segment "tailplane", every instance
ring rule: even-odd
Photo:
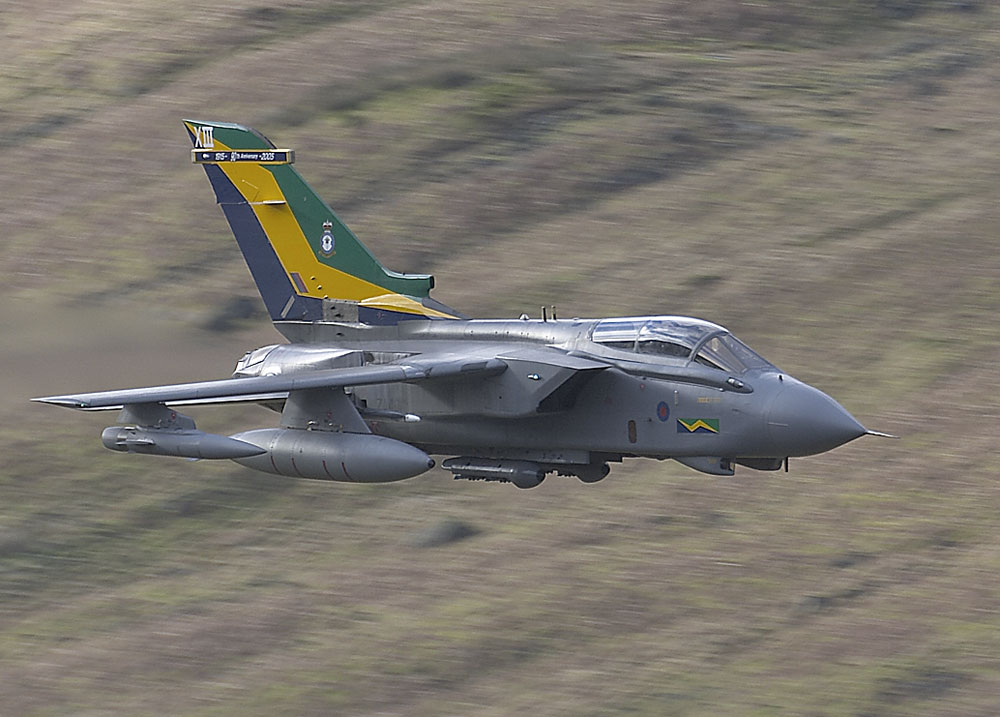
[[[294,151],[279,148],[253,129],[236,124],[187,120],[183,121],[193,144],[192,161],[203,166],[273,321],[349,320],[372,324],[394,324],[403,319],[461,319],[461,315],[429,297],[434,278],[429,275],[401,274],[385,269],[293,168]]]

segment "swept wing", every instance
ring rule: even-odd
[[[34,398],[33,401],[83,410],[105,410],[121,408],[126,405],[160,403],[179,406],[207,403],[244,402],[286,397],[289,391],[420,381],[431,379],[496,375],[506,370],[507,364],[499,359],[457,359],[449,358],[423,358],[402,363],[318,370],[285,375],[235,378],[156,386]]]

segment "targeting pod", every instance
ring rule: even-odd
[[[526,489],[538,486],[544,479],[546,470],[540,465],[532,461],[516,460],[500,460],[471,457],[456,457],[445,461],[441,466],[452,472],[456,478],[480,480],[510,482],[519,488]]]

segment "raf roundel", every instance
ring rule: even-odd
[[[670,412],[669,407],[666,402],[662,401],[657,405],[657,415],[658,419],[662,422],[667,422],[670,416]]]

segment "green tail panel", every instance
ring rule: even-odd
[[[433,287],[433,277],[425,274],[401,274],[385,269],[371,253],[303,179],[296,169],[288,165],[269,167],[285,197],[299,225],[306,233],[307,240],[321,263],[350,273],[359,278],[381,287],[390,292],[425,298]],[[331,222],[332,244],[329,251],[324,251],[323,240],[326,233],[325,224]]]

